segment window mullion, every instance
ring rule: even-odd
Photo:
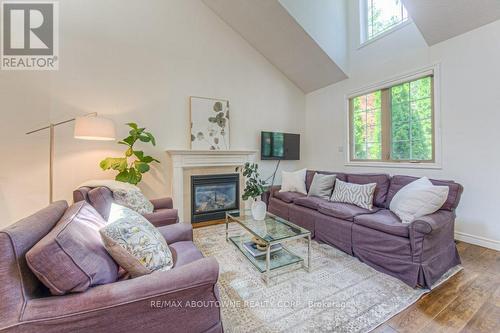
[[[391,103],[390,88],[381,90],[381,113],[382,125],[381,123],[382,129],[382,161],[390,161],[391,157],[390,158],[391,144],[391,106],[390,108]]]

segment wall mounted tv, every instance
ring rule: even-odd
[[[266,132],[262,131],[261,134],[261,160],[300,160],[300,134],[296,134],[273,132]]]

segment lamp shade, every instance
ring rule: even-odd
[[[115,140],[115,129],[113,121],[109,119],[104,118],[95,116],[88,116],[84,117],[77,117],[75,120],[74,137],[78,139],[89,140]]]

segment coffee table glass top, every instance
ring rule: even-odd
[[[270,244],[291,238],[296,238],[310,234],[309,231],[281,218],[270,213],[266,213],[266,217],[263,221],[258,221],[253,218],[250,210],[236,210],[225,213],[234,221],[235,221],[252,234]]]

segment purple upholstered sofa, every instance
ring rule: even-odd
[[[106,187],[98,187],[94,188],[86,187],[80,187],[73,192],[73,199],[75,203],[84,200],[91,204],[101,215],[106,220],[108,219],[111,206],[113,202],[113,195],[111,190]],[[157,227],[173,224],[178,222],[178,210],[173,208],[173,202],[171,198],[162,198],[160,199],[150,200],[154,207],[153,213],[143,215],[150,222]]]
[[[192,242],[192,230],[190,225],[180,223],[158,228],[171,248],[174,258],[174,268],[168,271],[154,273],[136,278],[93,287],[84,292],[52,297],[47,288],[37,279],[28,266],[25,257],[26,253],[56,225],[68,208],[66,201],[59,201],[36,213],[0,231],[0,332],[90,332],[94,333],[121,332],[187,332],[222,332],[218,291],[216,284],[218,277],[218,264],[214,258],[204,258]],[[203,306],[185,306],[197,302]]]
[[[370,211],[350,204],[334,202],[293,192],[279,192],[280,186],[272,187],[263,198],[268,201],[268,211],[310,230],[315,240],[334,246],[347,253],[355,256],[375,269],[400,279],[412,287],[420,286],[429,287],[435,282],[450,268],[461,263],[454,241],[454,232],[455,210],[458,205],[463,189],[461,185],[452,181],[431,180],[434,185],[444,185],[449,187],[449,195],[441,209],[434,213],[423,217],[409,224],[404,224],[388,208],[393,197],[399,189],[418,178],[398,175],[392,177],[386,174],[351,174],[335,172],[317,172],[324,174],[336,174],[339,180],[360,184],[377,183],[374,198],[374,209]],[[306,187],[308,191],[316,171],[308,170],[306,177]]]

